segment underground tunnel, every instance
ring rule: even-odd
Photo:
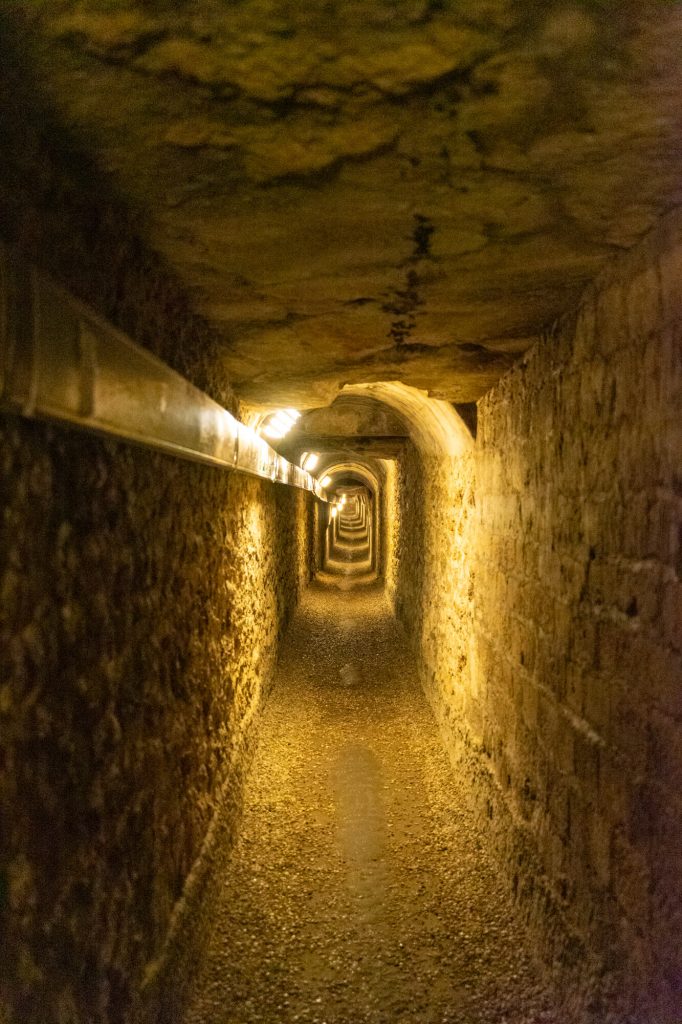
[[[334,0],[315,6],[284,0],[5,0],[0,22],[0,1024],[680,1024],[682,1020],[682,180],[682,9],[669,0]]]

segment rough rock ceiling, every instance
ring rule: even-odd
[[[288,458],[298,462],[303,451],[313,451],[324,454],[326,459],[368,458],[373,460],[379,458],[387,459],[395,458],[401,453],[410,433],[409,428],[402,416],[380,401],[371,398],[341,394],[330,407],[311,410],[302,416],[294,428],[276,447]]]
[[[18,4],[40,38],[36,59],[64,120],[147,216],[146,234],[192,288],[198,307],[218,326],[235,387],[248,402],[325,405],[344,383],[399,379],[455,402],[477,399],[544,326],[574,303],[583,285],[615,250],[632,245],[664,208],[682,199],[679,138],[682,91],[682,9],[666,0],[582,0],[570,3],[539,0],[200,0],[24,0]]]

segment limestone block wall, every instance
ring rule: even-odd
[[[4,769],[0,780],[3,980],[1,991],[11,1022],[140,1020],[137,997],[146,973],[164,951],[173,912],[196,860],[210,851],[203,845],[217,811],[233,826],[239,815],[240,781],[249,755],[250,725],[273,666],[279,635],[308,571],[306,498],[266,483],[31,424],[4,422],[1,427],[3,515],[0,537],[2,601],[0,616],[0,748]]]
[[[240,783],[249,755],[250,725],[276,656],[278,639],[311,567],[311,510],[308,497],[259,481],[41,424],[0,419],[0,987],[0,1017],[12,1024],[138,1024],[158,1011],[167,1023],[181,1002],[183,976],[175,969],[182,958],[189,971],[197,949],[187,946],[189,916],[194,913],[195,939],[201,942],[200,898],[218,850],[227,848],[239,811]],[[0,222],[3,238],[233,411],[237,411],[214,337],[168,271],[143,241],[144,222],[116,198],[109,179],[76,150],[19,65],[5,59],[0,68],[0,91],[13,101],[0,107]]]
[[[395,604],[422,655],[424,682],[458,762],[470,773],[477,804],[541,952],[554,965],[557,984],[576,1019],[676,1021],[682,1005],[680,869],[682,865],[682,283],[682,216],[673,212],[636,250],[613,265],[584,295],[577,315],[544,340],[479,403],[479,429],[474,459],[432,466],[415,452],[402,463],[401,535],[421,529],[421,545],[402,549]]]
[[[442,458],[423,452],[411,444],[398,464],[399,496],[395,513],[398,523],[397,536],[394,605],[398,617],[406,623],[419,657],[423,682],[446,716],[460,717],[468,707],[468,720],[473,727],[476,716],[476,704],[470,700],[470,688],[452,685],[468,668],[471,640],[472,565],[469,552],[473,495],[473,462],[471,456]]]

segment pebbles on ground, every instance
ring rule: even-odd
[[[560,1020],[524,947],[524,935],[486,849],[485,839],[466,810],[465,780],[456,777],[417,681],[415,665],[378,582],[360,578],[351,589],[341,588],[331,575],[308,588],[284,644],[276,679],[260,724],[259,745],[247,789],[244,819],[215,910],[215,932],[196,985],[186,1024],[529,1024],[554,1024]]]

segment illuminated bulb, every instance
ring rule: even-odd
[[[325,475],[321,480],[320,483],[323,488],[326,488],[331,482],[331,478],[329,475]]]
[[[310,453],[304,460],[302,464],[303,469],[309,472],[313,472],[317,465],[319,460],[319,455],[315,453]]]
[[[260,431],[264,435],[274,440],[278,440],[285,436],[292,428],[301,415],[296,409],[284,409],[279,410],[268,416]]]
[[[337,508],[334,504],[331,508],[330,512],[331,516],[332,519],[336,517],[337,513]]]

